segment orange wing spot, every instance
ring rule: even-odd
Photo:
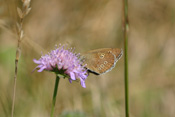
[[[99,66],[102,68],[104,68],[104,65],[102,64]]]
[[[108,51],[108,53],[112,53],[112,51]]]
[[[102,55],[101,53],[99,57],[101,58],[99,59],[103,59],[105,55],[103,52]]]
[[[104,61],[104,65],[108,63],[107,61]]]

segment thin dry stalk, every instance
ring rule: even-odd
[[[16,86],[17,78],[18,68],[18,64],[21,53],[21,47],[20,49],[21,42],[24,36],[23,25],[23,20],[25,16],[29,13],[31,9],[30,6],[30,0],[22,0],[23,4],[23,6],[22,10],[19,8],[17,8],[18,15],[20,20],[18,24],[17,22],[17,28],[18,42],[16,51],[15,66],[15,71],[14,80],[13,95],[12,109],[11,113],[11,117],[15,116],[14,115],[15,98],[16,96],[15,97],[16,93]]]

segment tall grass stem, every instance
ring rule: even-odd
[[[51,113],[51,117],[53,117],[54,113],[55,106],[57,93],[59,82],[60,79],[58,75],[56,75],[55,85],[54,90],[52,102],[52,106]]]
[[[125,116],[128,117],[129,117],[129,88],[128,84],[129,86],[128,75],[128,35],[129,29],[128,10],[128,0],[123,0],[123,26],[124,42],[124,74],[125,80],[124,78],[125,88]]]
[[[18,40],[16,52],[15,63],[15,71],[14,80],[13,95],[12,104],[11,117],[15,116],[14,115],[15,100],[16,94],[16,87],[17,81],[18,65],[19,59],[21,54],[21,50],[20,45],[21,47],[21,41],[22,41],[24,37],[23,24],[23,20],[26,15],[28,15],[28,14],[30,11],[31,10],[30,5],[30,0],[22,0],[23,4],[23,5],[22,9],[18,7],[17,6],[17,11],[19,18],[20,21],[17,23],[17,30]]]
[[[18,60],[15,60],[15,72],[14,81],[13,94],[12,107],[11,113],[11,117],[15,116],[14,115],[14,110],[15,102],[16,92],[16,88],[17,76],[17,72]]]

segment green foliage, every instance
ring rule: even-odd
[[[73,112],[69,111],[63,111],[65,112],[61,113],[60,117],[87,117],[87,116],[84,112],[76,111],[71,111]]]

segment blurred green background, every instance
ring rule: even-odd
[[[54,87],[55,77],[54,73],[44,72],[40,73],[36,72],[30,73],[36,66],[33,62],[33,58],[40,59],[41,52],[46,53],[53,49],[55,45],[60,43],[69,45],[69,47],[75,47],[75,51],[81,53],[93,49],[110,47],[123,48],[122,15],[122,0],[101,0],[97,1],[91,0],[32,0],[31,5],[32,9],[28,16],[24,19],[24,27],[25,37],[21,44],[22,55],[19,61],[15,109],[15,117],[48,117],[50,113],[52,97]],[[128,2],[129,8],[129,22],[130,26],[129,35],[129,87],[130,113],[131,117],[174,117],[175,113],[175,0],[133,0]],[[76,82],[70,84],[67,79],[61,79],[58,91],[55,112],[55,116],[68,117],[124,117],[124,69],[123,56],[112,71],[104,75],[98,76],[91,74],[86,81],[87,88],[82,88],[80,84]],[[17,43],[17,38],[15,30],[15,26],[18,18],[16,8],[22,6],[21,0],[1,0],[0,3],[0,117],[6,117],[10,116],[11,111],[15,66],[14,68],[15,54]]]

